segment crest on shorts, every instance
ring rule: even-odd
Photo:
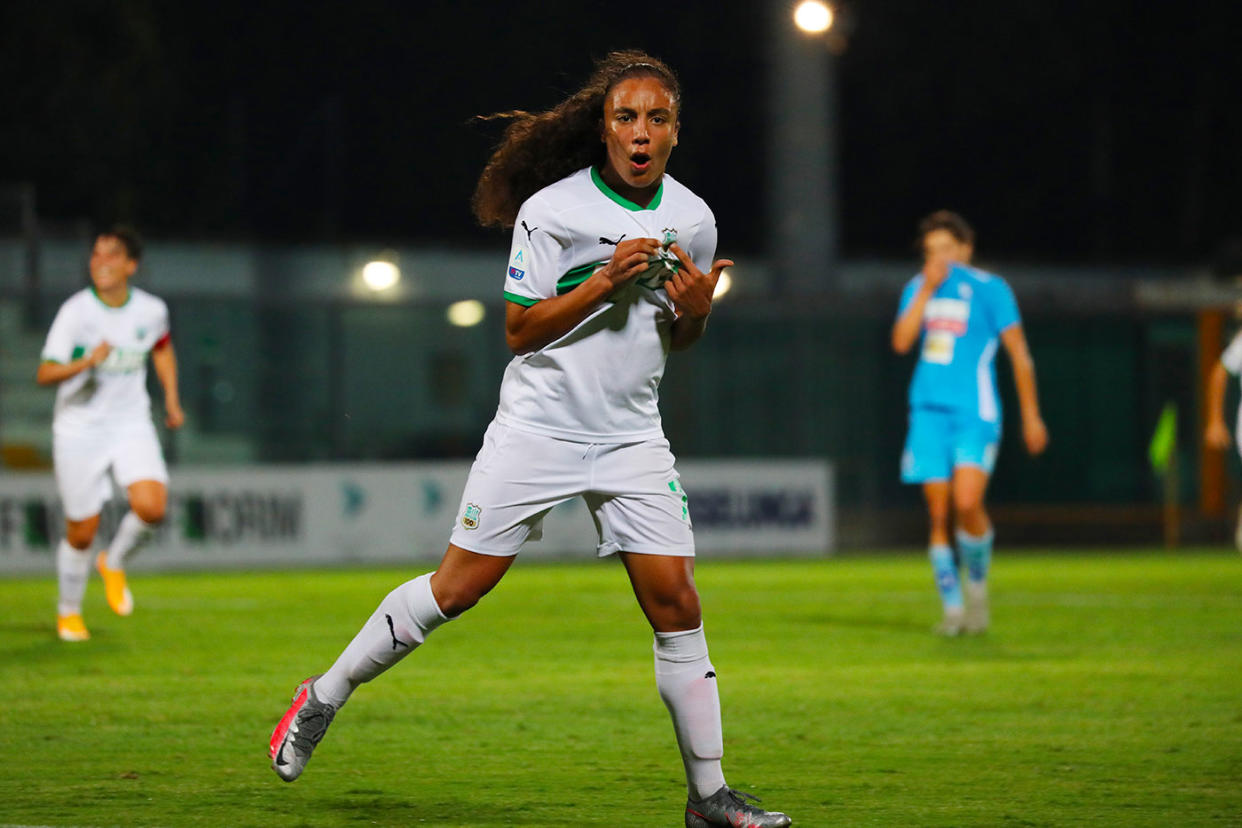
[[[477,504],[471,503],[467,503],[461,520],[463,527],[468,530],[472,530],[478,528],[479,524],[481,509]]]

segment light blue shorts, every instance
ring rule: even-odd
[[[982,420],[972,412],[937,408],[914,408],[910,410],[908,432],[902,459],[901,478],[904,483],[919,483],[950,480],[954,469],[960,466],[973,466],[981,469],[990,476],[995,465],[1001,433],[1000,423]]]

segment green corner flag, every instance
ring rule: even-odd
[[[1170,459],[1176,449],[1177,443],[1177,405],[1172,402],[1166,402],[1158,421],[1149,446],[1149,458],[1154,471],[1161,474],[1167,470]]]

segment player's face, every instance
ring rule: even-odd
[[[973,251],[972,245],[957,240],[949,231],[942,229],[936,229],[926,234],[923,239],[923,250],[925,261],[929,263],[942,263],[955,262],[969,265]]]
[[[676,145],[679,126],[677,103],[661,81],[652,77],[637,77],[621,81],[611,89],[605,100],[602,139],[606,146],[607,162],[604,172],[605,181],[624,194],[624,190],[646,190],[659,184],[672,150]]]
[[[99,235],[92,250],[89,267],[91,278],[97,292],[103,293],[124,286],[137,269],[137,262],[129,256],[125,246],[117,237]]]

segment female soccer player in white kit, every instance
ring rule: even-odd
[[[482,224],[514,227],[505,283],[507,343],[515,355],[502,380],[499,406],[467,481],[447,551],[438,569],[393,590],[328,671],[303,682],[269,742],[273,768],[287,782],[298,777],[335,714],[352,692],[417,648],[434,629],[470,608],[498,583],[525,542],[539,539],[542,519],[556,504],[583,495],[599,530],[599,555],[620,555],[642,610],[653,628],[657,688],[671,714],[688,781],[686,826],[788,826],[788,816],[756,808],[727,786],[721,769],[722,734],[715,668],[710,663],[693,575],[694,541],[684,493],[660,421],[656,393],[668,351],[688,348],[703,334],[717,279],[729,260],[713,260],[716,243],[715,219],[705,203],[664,171],[679,132],[680,87],[668,66],[640,52],[615,52],[599,63],[587,85],[548,113],[506,113],[514,120],[479,180],[474,207]]]
[[[1208,418],[1204,437],[1206,445],[1219,450],[1228,449],[1231,439],[1224,412],[1228,376],[1242,374],[1242,331],[1238,331],[1231,340],[1213,367],[1209,377],[1205,404]],[[1242,552],[1242,508],[1240,508],[1235,533],[1235,547]],[[1236,415],[1236,434],[1242,434],[1242,405]],[[1242,453],[1242,439],[1238,443],[1238,450]]]
[[[146,383],[146,361],[149,353],[164,394],[167,427],[176,429],[184,422],[177,386],[176,360],[170,338],[168,310],[163,300],[128,284],[138,267],[142,249],[136,233],[118,226],[97,236],[89,262],[92,286],[77,292],[61,305],[47,337],[35,380],[44,385],[58,384],[53,423],[53,455],[55,475],[66,519],[66,534],[57,548],[59,638],[66,641],[83,641],[90,637],[80,612],[90,566],[89,552],[98,528],[101,508],[112,494],[109,472],[127,492],[130,509],[122,518],[108,550],[100,553],[95,564],[105,582],[106,597],[113,611],[125,617],[133,611],[133,601],[124,573],[124,561],[147,542],[165,515],[168,475],[151,415]]]

